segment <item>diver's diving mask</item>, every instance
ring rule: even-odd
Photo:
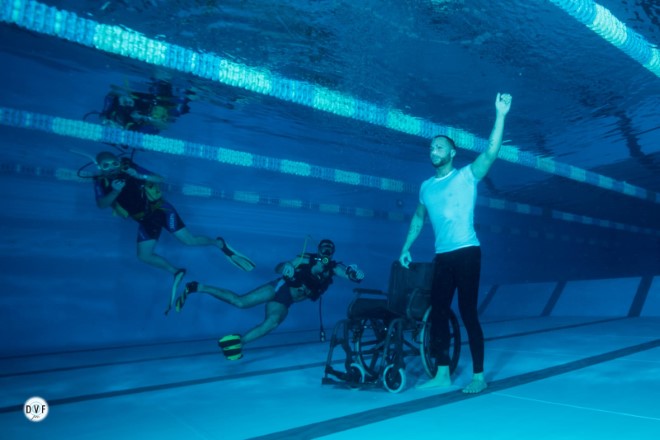
[[[100,163],[98,165],[101,170],[106,171],[110,169],[117,169],[120,167],[120,163],[117,159],[112,161],[103,161]]]
[[[318,253],[319,257],[318,261],[325,265],[329,264],[333,255],[335,251],[335,247],[333,242],[329,240],[325,239],[319,243],[318,249]]]

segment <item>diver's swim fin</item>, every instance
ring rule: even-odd
[[[228,360],[238,360],[243,357],[242,352],[242,345],[241,336],[237,334],[230,334],[219,339],[218,344],[221,349],[222,349],[223,353]]]
[[[222,246],[221,250],[225,255],[230,262],[242,270],[248,272],[253,270],[257,266],[249,258],[241,254],[229,246],[225,240],[221,237],[217,237],[217,240],[221,242]]]
[[[167,315],[171,309],[174,304],[178,289],[181,282],[186,273],[186,269],[179,269],[174,275],[174,279],[172,287],[170,300],[166,309],[164,313]]]
[[[182,294],[177,298],[174,304],[176,312],[180,312],[184,306],[185,303],[189,294],[197,292],[199,282],[193,281],[188,283],[187,283]]]

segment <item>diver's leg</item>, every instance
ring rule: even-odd
[[[266,304],[266,315],[264,321],[247,332],[242,338],[243,345],[264,336],[279,326],[284,320],[288,314],[288,308],[284,305],[278,302],[271,301]]]
[[[222,241],[203,235],[194,235],[188,229],[174,206],[163,198],[159,200],[158,210],[153,212],[153,222],[158,224],[161,228],[165,228],[168,232],[172,233],[177,240],[183,244],[189,246],[214,246],[222,250]]]
[[[222,242],[217,239],[202,235],[194,235],[189,231],[187,227],[184,227],[172,233],[182,244],[189,246],[214,246],[218,248],[218,249],[222,249]]]
[[[272,282],[263,285],[243,295],[239,295],[230,290],[218,287],[193,282],[186,285],[186,295],[196,292],[205,293],[234,306],[238,308],[249,308],[269,301],[275,296],[275,287]]]
[[[149,238],[141,240],[143,230],[141,227],[138,239],[137,248],[138,258],[142,261],[150,265],[166,270],[174,276],[168,304],[165,310],[165,314],[167,315],[174,304],[178,289],[183,278],[185,276],[186,270],[182,268],[176,268],[164,258],[154,252],[155,246],[157,242],[157,238]]]
[[[255,263],[248,258],[231,247],[227,243],[223,238],[218,237],[214,239],[203,235],[194,235],[184,226],[179,229],[171,233],[182,243],[188,246],[213,246],[217,248],[223,253],[230,263],[245,271],[250,271],[254,269]],[[174,214],[177,218],[179,217],[174,210],[173,214],[168,215],[171,219]]]
[[[139,260],[150,265],[167,271],[172,274],[176,274],[180,269],[174,266],[164,258],[154,252],[157,241],[158,240],[152,239],[144,241],[139,241],[137,245],[137,255]]]

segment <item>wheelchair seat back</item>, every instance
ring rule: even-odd
[[[394,261],[391,268],[388,292],[387,308],[394,313],[399,315],[408,317],[409,319],[422,320],[424,314],[430,304],[430,291],[432,283],[433,273],[433,263],[411,263],[408,269],[401,266],[398,261]]]

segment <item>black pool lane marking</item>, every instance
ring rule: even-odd
[[[249,440],[304,439],[313,439],[384,421],[389,419],[454,403],[542,380],[592,366],[660,347],[660,338],[652,341],[597,355],[555,366],[491,382],[486,390],[476,395],[465,394],[460,390],[419,399],[403,403],[373,409],[349,415],[252,438]]]
[[[143,363],[178,359],[190,357],[218,356],[218,349],[213,351],[191,352],[183,354],[144,357],[135,359],[128,359],[119,361],[99,362],[90,364],[48,368],[40,370],[34,370],[18,371],[0,374],[0,379],[4,378],[56,373],[72,371]],[[486,342],[495,340],[504,339],[562,330],[572,328],[594,325],[619,320],[629,319],[625,317],[617,317],[600,320],[584,322],[555,327],[550,327],[511,334],[498,336],[484,339]],[[280,344],[251,348],[250,351],[281,348],[314,344],[318,343],[318,341],[307,341],[301,342]],[[166,345],[166,343],[157,343],[150,345],[129,345],[123,348],[131,349],[137,347],[144,347]],[[123,347],[113,347],[111,348],[88,350],[91,351],[119,350]],[[187,342],[214,342],[210,345],[215,345],[215,340],[192,340]],[[86,349],[81,351],[72,351],[66,353],[80,353],[88,351]],[[508,319],[507,321],[498,321],[495,323],[501,323],[513,321]],[[170,343],[175,345],[182,343],[179,341]],[[463,341],[462,345],[467,345],[468,341]],[[484,326],[493,323],[483,323]],[[52,354],[47,354],[44,356],[49,356]],[[266,370],[266,375],[270,372]]]
[[[224,375],[176,382],[172,383],[160,384],[106,392],[102,392],[49,400],[49,406],[76,403],[86,401],[103,399],[164,390],[205,384],[265,375],[276,374],[284,372],[324,367],[327,363],[324,361],[255,371],[229,375]],[[504,335],[486,339],[486,341],[504,339],[579,327],[620,320],[629,318],[613,318],[602,320],[568,325],[558,327],[527,331],[508,335]],[[0,414],[23,411],[22,404],[0,407]],[[96,366],[79,367],[45,370],[32,373],[41,374],[49,372],[58,372],[82,368],[92,368]],[[129,362],[119,362],[115,365],[140,362],[144,362],[144,360]],[[188,354],[200,357],[206,353]],[[95,365],[100,367],[112,364],[111,363]],[[489,383],[488,393],[492,388]],[[340,363],[344,361],[336,361],[333,363]],[[13,376],[9,374],[2,377]]]

